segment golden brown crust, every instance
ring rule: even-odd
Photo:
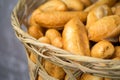
[[[117,15],[110,15],[112,16],[108,16],[104,17],[93,24],[91,26],[93,27],[89,27],[88,32],[88,36],[90,40],[97,42],[106,38],[107,37],[109,36],[107,35],[112,35],[110,32],[114,31],[115,32],[114,30],[117,28],[119,29],[119,26],[117,25],[120,25],[120,17]],[[114,32],[115,35],[113,36],[117,36],[119,33],[117,30],[115,34]]]
[[[112,14],[112,12],[111,8],[106,5],[102,5],[93,10],[88,13],[87,20],[87,24],[86,27],[88,28],[93,26],[90,26],[98,20],[104,17]]]
[[[64,26],[71,18],[75,17],[79,17],[81,21],[85,21],[87,16],[87,13],[86,12],[78,11],[63,11],[65,12],[57,11],[53,11],[51,12],[44,12],[39,14],[35,16],[35,21],[40,25],[47,28],[59,28]]]
[[[115,58],[115,57],[119,57],[120,59],[120,46],[115,46],[115,51],[112,57]]]
[[[120,16],[120,6],[116,8],[115,13],[115,14]]]
[[[116,0],[99,0],[93,4],[85,9],[86,12],[91,12],[89,11],[93,10],[99,6],[106,4],[111,7],[112,6],[118,1]]]
[[[39,75],[37,80],[43,80],[41,76]]]
[[[45,69],[48,73],[49,75],[56,78],[60,80],[63,80],[65,76],[65,74],[64,70],[60,67],[54,64],[47,60],[45,62]]]
[[[104,40],[102,41],[101,41],[97,43],[92,47],[91,52],[91,57],[101,58],[106,59],[107,57],[107,59],[111,57],[112,57],[113,54],[115,50],[113,45],[111,45],[113,44],[105,40]]]
[[[44,36],[40,38],[37,40],[43,43],[51,44],[51,43],[48,37]]]
[[[37,39],[43,36],[43,34],[40,27],[36,26],[30,26],[28,29],[28,33],[33,37]]]
[[[58,0],[51,0],[41,5],[39,8],[41,11],[66,11],[67,9],[67,7],[62,1]]]
[[[116,57],[111,60],[120,60],[120,57]]]
[[[104,80],[113,80],[110,78],[104,78]]]
[[[62,34],[63,40],[63,49],[64,49],[78,55],[85,55],[89,56],[90,51],[89,48],[89,43],[86,30],[84,25],[83,24],[79,19],[80,18],[74,18],[72,19],[66,24]]]
[[[66,75],[64,80],[69,80],[68,77],[69,79],[68,75]],[[77,80],[82,80],[80,78],[82,77],[80,76],[79,76],[75,79]]]
[[[69,10],[79,10],[80,11],[84,9],[84,4],[79,0],[60,0],[62,1],[66,4]]]
[[[103,78],[102,77],[94,76],[90,74],[84,74],[82,75],[80,80],[103,80]]]
[[[86,7],[90,6],[92,4],[91,0],[80,0]]]
[[[31,61],[35,63],[36,65],[37,61],[37,55],[35,53],[31,53],[30,56]]]
[[[30,17],[29,22],[28,22],[30,26],[34,26],[32,25],[37,26],[41,26],[37,24],[35,20],[35,16],[40,13],[41,13],[41,10],[39,9],[37,9],[33,11],[31,16]]]
[[[51,42],[52,45],[58,47],[58,48],[62,48],[63,46],[62,38],[60,33],[58,33],[60,32],[55,29],[48,29],[45,34],[45,36],[49,38]]]

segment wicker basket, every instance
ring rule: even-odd
[[[78,56],[71,54],[71,53],[61,49],[54,47],[54,46],[43,43],[41,43],[34,38],[29,35],[25,30],[26,27],[27,29],[27,21],[30,15],[35,8],[37,8],[37,6],[45,2],[47,0],[19,0],[19,1],[15,7],[12,13],[11,18],[11,22],[14,30],[17,37],[23,44],[26,50],[29,66],[30,79],[33,80],[35,80],[38,74],[41,75],[44,80],[58,80],[48,75],[48,74],[43,67],[41,63],[42,58],[50,60],[50,61],[59,66],[63,68],[67,75],[70,77],[69,80],[76,80],[75,77],[79,76],[83,73],[88,73],[99,76],[104,77],[115,78],[115,80],[120,80],[120,61],[114,60],[106,60],[95,58],[84,56]],[[29,58],[29,52],[31,52],[35,53],[38,57],[37,63],[35,65]],[[75,63],[77,62],[81,62],[83,64]],[[73,73],[71,73],[71,70],[73,70]],[[100,64],[105,64],[107,65],[102,65]],[[47,55],[43,54],[46,53]]]

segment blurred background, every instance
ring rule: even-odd
[[[0,0],[0,80],[29,80],[28,69],[27,57],[26,56],[25,51],[21,43],[16,37],[12,28],[10,18],[11,20],[11,14],[12,10],[16,4],[18,0]]]

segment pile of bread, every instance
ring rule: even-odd
[[[39,41],[43,43],[52,45],[70,52],[75,55],[88,56],[98,58],[119,60],[120,58],[120,44],[119,46],[120,40],[120,1],[118,0],[98,0],[94,3],[90,0],[48,0],[48,1],[41,5],[36,9],[34,10],[29,19],[29,22],[28,33]],[[68,80],[68,77],[62,68],[47,60],[43,60],[43,66],[49,75],[56,78],[60,80]],[[78,77],[77,76],[77,80],[113,80],[107,78],[99,77],[84,73],[82,76]],[[34,53],[30,53],[30,59],[35,63],[36,63],[37,57]],[[42,80],[42,77],[39,75],[37,80]]]

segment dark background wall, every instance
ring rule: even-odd
[[[24,49],[21,43],[16,37],[13,30],[12,29],[11,23],[10,22],[10,18],[11,12],[13,8],[17,2],[19,0],[0,0],[0,80],[29,80],[28,70],[27,61],[27,60]]]

